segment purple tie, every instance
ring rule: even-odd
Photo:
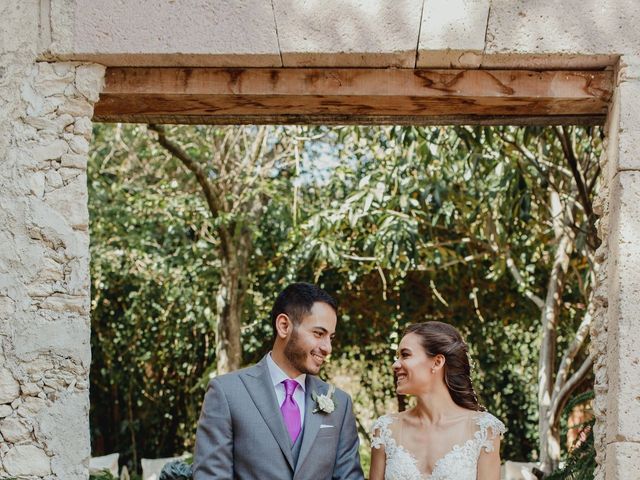
[[[280,408],[284,421],[286,427],[291,438],[292,444],[295,444],[301,430],[301,422],[299,406],[293,397],[293,393],[298,385],[298,382],[292,379],[288,379],[283,381],[285,389],[285,398]]]

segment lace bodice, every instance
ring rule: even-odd
[[[436,462],[431,475],[422,474],[419,470],[416,458],[401,445],[397,445],[389,427],[398,417],[391,415],[385,415],[376,420],[373,426],[372,447],[377,448],[384,447],[386,459],[385,474],[385,480],[477,480],[477,467],[478,459],[483,448],[488,452],[493,451],[493,441],[496,435],[503,435],[506,429],[503,423],[488,412],[479,412],[476,417],[476,424],[478,428],[473,437],[469,439],[464,443],[456,446]]]

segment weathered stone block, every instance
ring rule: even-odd
[[[85,365],[89,365],[90,357],[90,332],[88,318],[69,313],[70,314],[55,317],[54,321],[39,316],[32,318],[25,319],[18,317],[16,323],[16,329],[14,339],[15,354],[20,358],[28,358],[36,354],[42,354],[53,351],[60,355],[66,355]],[[60,332],[66,332],[62,336]]]
[[[21,386],[21,390],[23,395],[31,396],[35,396],[40,392],[40,388],[37,384],[28,382]]]
[[[485,45],[485,36],[490,4],[490,0],[425,0],[419,41],[417,66],[425,68],[476,68],[480,66]]]
[[[630,441],[640,442],[640,346],[637,341],[637,333],[640,329],[640,276],[640,244],[637,239],[640,228],[640,172],[619,172],[613,180],[610,196],[610,256],[615,262],[610,263],[608,272],[609,288],[607,363],[607,372],[609,377],[607,399],[607,442]]]
[[[70,149],[75,153],[81,155],[85,158],[89,151],[89,143],[87,139],[83,136],[78,135],[74,135],[68,141]]]
[[[67,152],[69,148],[68,143],[61,139],[57,139],[47,144],[34,146],[28,151],[33,159],[40,162],[43,161],[57,159]]]
[[[58,75],[54,70],[52,64],[45,62],[40,62],[37,64],[38,68],[38,72],[34,84],[34,86],[37,92],[45,97],[54,95],[63,94],[67,86],[74,81],[74,77],[73,72],[68,72],[63,75]]]
[[[76,178],[83,173],[83,171],[79,169],[75,168],[70,168],[62,167],[58,169],[58,173],[62,176],[63,181],[67,182],[71,180]]]
[[[640,79],[630,79],[621,82],[617,87],[618,93],[616,100],[618,101],[617,110],[614,114],[619,115],[618,136],[617,166],[616,170],[640,170]]]
[[[42,449],[32,445],[19,445],[9,449],[4,457],[3,462],[4,468],[10,475],[21,476],[44,476],[52,473],[49,456]]]
[[[48,170],[45,176],[46,182],[46,191],[49,192],[56,189],[63,187],[64,183],[61,175],[57,171],[53,170]]]
[[[82,296],[77,296],[65,295],[57,293],[48,297],[41,302],[40,307],[42,309],[61,313],[68,312],[72,312],[87,315],[89,314],[89,302]]]
[[[61,166],[70,168],[86,170],[87,162],[87,158],[85,155],[71,154],[66,154],[61,157]]]
[[[33,199],[29,204],[27,223],[30,226],[38,230],[39,236],[48,243],[51,248],[57,248],[62,246],[69,251],[68,255],[71,257],[80,255],[85,257],[88,253],[78,244],[79,239],[77,233],[74,232],[64,217],[50,206],[41,200]]]
[[[29,188],[31,193],[38,198],[43,198],[45,190],[45,175],[42,171],[38,171],[30,175],[29,180]]]
[[[38,419],[41,434],[49,448],[57,453],[52,460],[52,469],[54,474],[61,478],[80,478],[88,461],[90,454],[89,430],[88,426],[89,400],[88,392],[79,393],[64,392],[57,401],[39,414]]]
[[[104,66],[95,64],[89,64],[87,65],[80,65],[76,68],[75,75],[75,86],[80,93],[86,98],[92,102],[98,101],[100,92],[102,88],[104,80],[105,68]]]
[[[37,397],[25,397],[23,402],[17,407],[17,414],[23,417],[28,418],[32,418],[38,414],[42,411],[47,407],[47,401],[41,398]]]
[[[12,402],[19,397],[20,393],[20,387],[18,382],[13,375],[8,369],[0,367],[0,404],[8,404]]]
[[[616,2],[615,8],[598,0],[566,0],[561,4],[551,1],[509,0],[493,0],[487,30],[486,55],[502,54],[515,56],[525,54],[566,54],[566,66],[574,65],[577,69],[581,66],[579,62],[589,61],[583,57],[587,55],[599,56],[605,59],[607,54],[612,56],[610,61],[615,61],[615,54],[637,53],[640,42],[640,30],[636,27],[640,19],[640,9],[637,0],[620,0]],[[487,66],[483,59],[483,66]]]
[[[363,67],[390,66],[410,68],[415,66],[422,0],[394,0],[307,1],[285,0],[275,0],[273,3],[284,67],[335,66]]]
[[[640,469],[640,444],[627,442],[617,442],[607,445],[607,458],[605,478],[608,480],[637,480]]]
[[[13,411],[13,410],[10,405],[0,405],[0,418],[4,418],[10,415]]]
[[[77,230],[86,230],[88,227],[88,194],[86,182],[86,174],[82,174],[62,188],[46,193],[44,198],[45,202],[49,206],[63,217],[71,227]]]
[[[32,428],[26,424],[24,420],[17,416],[13,415],[0,421],[0,432],[5,439],[6,440],[13,443],[17,443],[29,439],[31,436]]]
[[[153,0],[143,0],[123,3],[119,0],[105,0],[98,2],[91,0],[76,0],[74,23],[70,29],[74,34],[69,45],[52,45],[52,53],[73,53],[76,58],[81,58],[105,65],[137,65],[172,66],[269,67],[281,65],[271,0],[252,0],[218,1],[184,0],[159,4]]]
[[[21,97],[27,103],[26,115],[35,117],[36,116],[43,116],[53,113],[64,101],[64,97],[60,95],[45,97],[35,90],[31,84],[25,83],[21,88]]]
[[[93,113],[93,106],[84,99],[66,98],[57,108],[57,113],[60,115],[68,114],[74,117],[92,117]]]
[[[75,120],[74,129],[74,133],[79,134],[77,135],[82,135],[89,140],[91,138],[92,130],[92,125],[91,120],[87,117],[80,117]]]
[[[27,117],[23,120],[28,124],[39,130],[48,130],[56,132],[60,131],[57,124],[55,120],[46,118],[38,117]]]

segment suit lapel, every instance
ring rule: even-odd
[[[246,371],[241,378],[253,402],[260,413],[286,458],[292,470],[295,468],[291,450],[291,442],[283,421],[276,398],[275,392],[267,366],[265,357],[257,364],[252,368]]]
[[[321,384],[311,375],[307,375],[307,379],[305,389],[305,410],[304,431],[297,463],[297,467],[302,466],[306,457],[310,452],[320,428],[322,421],[323,413],[312,413],[316,406],[316,402],[312,398],[312,393],[322,394],[327,392],[318,390]]]

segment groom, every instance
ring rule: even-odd
[[[337,324],[337,304],[329,294],[315,285],[304,283],[294,283],[285,288],[276,299],[271,315],[275,336],[273,349],[255,366],[214,378],[209,384],[197,429],[193,472],[194,480],[232,479],[283,480],[363,479],[358,450],[358,440],[350,397],[344,392],[333,388],[315,376],[332,349],[331,344]]]

